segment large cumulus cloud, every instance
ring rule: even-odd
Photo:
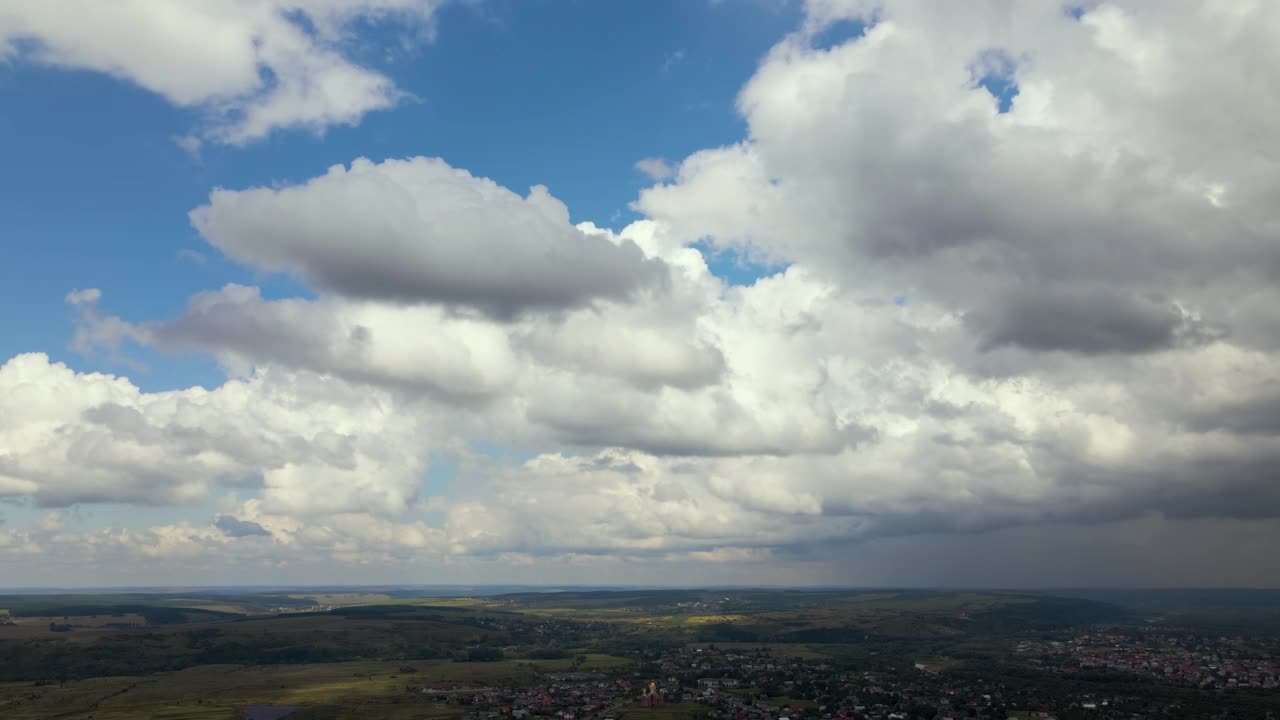
[[[1225,322],[1237,297],[1261,292],[1271,298],[1279,255],[1272,199],[1259,189],[1275,184],[1276,160],[1256,151],[1258,139],[1274,136],[1280,93],[1249,68],[1273,54],[1278,11],[1269,4],[1127,2],[1089,6],[1077,16],[1057,3],[979,3],[943,8],[928,2],[824,2],[811,3],[806,27],[775,47],[738,99],[751,133],[742,144],[696,153],[681,164],[674,180],[642,192],[637,208],[678,228],[689,240],[708,235],[713,242],[808,265],[849,286],[876,285],[988,317],[973,328],[980,343],[1088,353],[1144,351],[1178,344],[1184,315]],[[814,44],[825,27],[847,19],[867,24],[866,35],[829,49]],[[1018,89],[1007,113],[983,83],[994,72]],[[1256,317],[1241,333],[1253,339],[1260,329]]]
[[[14,357],[0,367],[0,495],[32,498],[39,505],[56,506],[102,502],[162,504],[200,501],[218,486],[256,490],[270,504],[296,513],[356,509],[379,513],[401,513],[414,498],[426,460],[425,447],[415,438],[420,426],[414,416],[401,412],[386,393],[357,388],[315,374],[266,371],[216,387],[146,394],[124,378],[94,373],[79,373],[38,353]]]

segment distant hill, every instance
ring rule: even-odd
[[[1147,612],[1180,612],[1280,610],[1280,589],[1086,589],[1045,591],[1052,596],[1085,599],[1112,604]]]
[[[607,620],[627,618],[691,635],[702,642],[848,643],[871,635],[902,638],[953,637],[972,634],[1001,635],[1029,631],[1050,631],[1072,626],[1132,620],[1133,612],[1117,605],[1084,598],[1065,598],[1023,593],[905,589],[839,590],[716,589],[712,590],[666,590],[517,593],[484,599],[487,604],[511,610]]]
[[[1146,616],[1148,622],[1192,627],[1210,631],[1232,634],[1241,633],[1280,636],[1280,589],[1082,589],[1076,590],[1053,591],[1052,595],[1115,604]]]

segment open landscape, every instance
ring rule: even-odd
[[[1280,720],[1280,0],[0,0],[0,720]]]
[[[1150,717],[1187,717],[1201,697],[1251,718],[1280,710],[1280,631],[1267,592],[1202,599],[1148,594],[1125,605],[1036,593],[905,590],[637,590],[509,593],[443,598],[404,588],[380,592],[326,592],[297,589],[286,593],[83,595],[17,595],[0,597],[8,620],[0,629],[0,717],[21,720],[58,717],[127,720],[146,718],[472,718],[479,720],[551,716],[561,720],[691,720],[772,707],[787,718],[885,717],[918,693],[935,709],[980,676],[986,700],[966,707],[954,717],[991,717],[1053,706],[1060,717],[1073,717],[1091,703],[1090,717],[1130,717],[1097,711],[1097,697],[1124,708],[1124,697],[1164,698]],[[1254,623],[1251,635],[1217,639],[1216,630],[1245,621]]]

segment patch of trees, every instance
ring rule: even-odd
[[[109,615],[115,617],[131,614],[143,615],[148,624],[155,625],[182,624],[188,622],[190,616],[196,616],[203,620],[242,618],[241,614],[201,609],[148,605],[123,604],[121,605],[83,605],[37,606],[19,608],[12,611],[13,616],[21,617],[57,616],[61,617]]]
[[[224,636],[223,630],[215,628],[206,628],[201,630],[189,631],[183,634],[188,646],[195,649],[209,648],[220,638]]]
[[[701,642],[759,642],[767,640],[761,634],[731,623],[715,623],[704,626],[698,633],[697,640]]]
[[[490,662],[502,660],[505,656],[501,648],[480,646],[480,647],[468,648],[462,656],[463,660],[469,662]]]
[[[560,659],[568,658],[571,654],[563,648],[551,647],[539,647],[526,652],[525,655],[528,659],[539,659],[543,660]]]
[[[366,606],[356,606],[337,608],[330,613],[348,618],[363,618],[397,616],[411,616],[415,614],[415,608],[401,605],[370,605]]]
[[[1076,599],[1044,597],[1030,602],[1013,603],[996,607],[988,611],[974,614],[965,626],[968,632],[977,634],[998,635],[1031,632],[1050,632],[1068,627],[1125,621],[1131,618],[1132,612],[1119,607],[1102,603]]]

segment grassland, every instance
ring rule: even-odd
[[[284,664],[368,659],[421,660],[449,657],[451,653],[473,645],[510,641],[511,632],[484,626],[485,619],[470,612],[442,612],[426,608],[369,606],[347,608],[331,613],[301,614],[243,619],[229,622],[200,623],[114,630],[78,630],[56,633],[45,631],[34,636],[0,637],[0,680],[59,680],[116,675],[135,675],[209,664]],[[6,626],[0,630],[12,631],[15,626]]]

